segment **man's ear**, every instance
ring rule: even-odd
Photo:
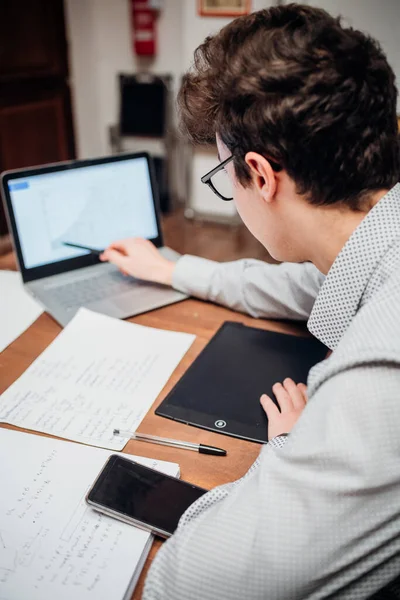
[[[253,183],[266,202],[270,202],[274,199],[277,187],[277,176],[270,163],[267,158],[255,152],[248,152],[245,156],[245,161],[250,169],[250,173]]]

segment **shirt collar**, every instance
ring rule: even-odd
[[[373,273],[387,251],[400,234],[400,184],[396,184],[368,213],[350,237],[338,255],[328,273],[315,302],[308,323],[308,328],[311,333],[331,349],[335,348],[356,314],[364,291]]]

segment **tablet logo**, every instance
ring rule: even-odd
[[[222,420],[218,420],[215,422],[215,426],[218,428],[225,428],[227,423],[225,422],[227,421]]]

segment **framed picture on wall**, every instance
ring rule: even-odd
[[[251,8],[251,0],[198,0],[199,14],[203,16],[230,16],[234,17],[244,15],[249,13]]]

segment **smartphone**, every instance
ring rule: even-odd
[[[96,510],[165,538],[170,537],[176,529],[181,516],[192,503],[204,494],[207,490],[165,474],[118,455],[111,455],[86,496],[87,503]]]

